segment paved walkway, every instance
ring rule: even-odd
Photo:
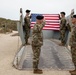
[[[74,68],[74,66],[72,62],[71,55],[70,51],[65,47],[57,45],[55,42],[48,40],[44,40],[44,45],[42,47],[40,59],[39,68],[53,70],[73,70]],[[30,45],[26,46],[24,49],[24,51],[20,52],[20,54],[22,54],[22,57],[21,58],[19,67],[22,67],[22,69],[29,69],[27,70],[32,69],[32,63],[33,59],[32,61],[33,56],[32,49]],[[22,53],[23,52],[23,54]]]
[[[12,37],[12,36],[10,36],[11,34],[6,34],[4,35],[4,34],[0,34],[0,75],[35,75],[35,74],[33,74],[33,71],[29,69],[28,71],[27,70],[18,70],[18,69],[16,69],[14,67],[12,67],[12,62],[16,53],[18,48],[18,36],[14,36]],[[43,74],[40,75],[70,75],[70,73],[68,71],[65,70],[64,72],[63,70],[57,70],[57,69],[55,69],[53,70],[53,69],[49,70],[49,67],[48,70],[47,69],[43,69]],[[26,47],[27,49],[27,54],[26,51],[23,51],[28,55],[26,55],[26,58],[30,58],[30,53],[32,54],[31,46],[30,47],[28,46]],[[19,42],[21,44],[20,39],[19,39]],[[30,50],[28,50],[28,47],[29,47]],[[29,53],[29,51],[31,51],[31,52]],[[31,59],[31,60],[33,60]],[[44,44],[45,45],[45,44]],[[41,53],[42,53],[42,52]],[[29,60],[28,60],[29,61]],[[30,62],[31,63],[31,62]],[[32,65],[32,64],[31,64]],[[28,66],[27,67],[28,67]],[[27,69],[27,68],[26,68]]]

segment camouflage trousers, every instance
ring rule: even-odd
[[[65,30],[60,30],[60,35],[61,43],[65,44]]]
[[[39,60],[41,50],[41,46],[32,46],[33,54],[33,68],[36,69],[38,68]]]
[[[76,69],[76,47],[71,47],[72,59],[72,60],[74,64]]]
[[[25,31],[25,39],[26,45],[28,43],[28,39],[30,35],[30,29],[29,29]]]

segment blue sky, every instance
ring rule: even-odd
[[[71,11],[71,9],[74,9],[76,13],[76,0],[0,0],[0,17],[1,17],[9,19],[18,20],[19,18],[19,9],[22,8],[23,10],[24,15],[25,15],[25,11],[26,9],[30,9],[31,11],[31,13],[42,13],[53,14],[57,14],[61,12],[61,11],[65,11],[67,16],[68,15],[69,15]]]

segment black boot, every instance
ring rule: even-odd
[[[40,69],[34,69],[33,73],[36,74],[42,74],[44,72]]]
[[[26,45],[30,45],[30,43],[28,43],[28,39],[26,39]]]
[[[43,73],[41,69],[38,69],[38,62],[33,62],[33,69],[34,67],[33,73],[36,74],[42,74]]]

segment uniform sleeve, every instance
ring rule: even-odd
[[[61,21],[61,25],[60,29],[63,29],[66,25],[66,19],[62,19]]]
[[[67,25],[68,30],[71,32],[71,27],[69,23]]]
[[[37,24],[35,24],[33,29],[33,33],[37,33],[41,32],[41,31],[45,24],[45,22],[41,22],[43,23],[39,25]]]
[[[38,25],[36,23],[33,28],[33,33],[38,33]]]
[[[24,18],[25,26],[27,25],[29,29],[30,27],[30,18],[28,17],[26,17]],[[28,18],[29,18],[29,19],[28,20]]]
[[[28,23],[27,18],[26,16],[24,19],[24,20],[26,24]]]
[[[71,45],[72,46],[76,46],[76,26],[74,29],[70,40],[72,41],[70,41],[71,43],[70,42]]]
[[[46,24],[45,21],[43,21],[39,28],[39,32],[41,32],[41,31],[45,25]]]

